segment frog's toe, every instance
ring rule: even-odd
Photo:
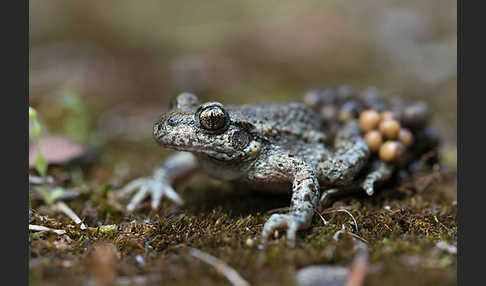
[[[152,199],[151,203],[152,209],[157,209],[164,195],[170,199],[174,202],[179,205],[181,205],[185,202],[183,200],[169,184],[165,185],[162,183],[158,183],[151,191],[152,195]]]
[[[137,205],[139,205],[141,201],[145,199],[149,192],[149,186],[148,184],[144,184],[142,185],[141,185],[139,190],[138,191],[133,197],[129,204],[127,206],[127,211],[130,212],[134,211]]]
[[[161,201],[164,194],[164,193],[160,187],[156,187],[154,186],[151,193],[152,193],[151,198],[151,208],[153,209],[157,209],[159,206]]]
[[[286,214],[273,214],[265,224],[262,233],[262,239],[264,243],[268,241],[275,230],[280,229],[287,229],[287,245],[290,247],[295,247],[296,238],[296,234],[298,230],[300,225],[298,220],[295,216]]]
[[[362,188],[364,189],[367,194],[367,195],[372,196],[374,193],[374,181],[368,180],[362,184]]]
[[[267,221],[264,226],[262,233],[262,238],[264,242],[268,241],[270,237],[273,233],[275,230],[280,229],[286,227],[287,218],[286,220],[287,215],[277,214],[273,214]]]
[[[138,190],[129,203],[125,209],[129,212],[133,212],[140,203],[149,195],[151,195],[151,206],[153,210],[158,208],[163,197],[166,196],[177,204],[182,206],[183,202],[182,199],[169,184],[163,181],[157,180],[150,178],[139,178],[127,184],[124,188],[120,190],[119,195],[124,196],[132,192],[137,189]]]
[[[130,182],[118,191],[118,195],[119,197],[123,197],[126,196],[147,183],[148,179],[149,178],[139,178]]]
[[[296,220],[289,222],[287,230],[287,246],[293,248],[295,247],[296,243],[296,236],[299,226],[299,225]]]

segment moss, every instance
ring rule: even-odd
[[[89,275],[86,265],[86,257],[96,242],[107,241],[115,245],[119,254],[116,270],[119,276],[141,275],[154,278],[149,284],[159,284],[161,279],[168,285],[226,285],[227,281],[210,266],[191,257],[187,252],[187,247],[197,248],[221,259],[234,268],[253,285],[293,285],[293,278],[297,269],[314,264],[328,264],[348,266],[357,253],[363,248],[364,243],[348,234],[344,233],[335,241],[334,235],[343,228],[365,240],[369,255],[371,268],[366,281],[366,285],[443,285],[456,284],[456,257],[437,249],[434,245],[441,240],[454,245],[457,232],[455,220],[457,209],[455,202],[455,172],[442,172],[439,177],[435,174],[423,174],[406,184],[388,187],[373,197],[359,196],[346,198],[334,204],[334,208],[346,207],[356,220],[358,227],[357,231],[350,215],[344,212],[334,212],[322,215],[328,223],[324,225],[322,219],[315,215],[312,228],[299,233],[297,249],[288,249],[285,245],[285,238],[282,233],[265,248],[261,250],[259,237],[264,223],[270,216],[270,210],[286,206],[290,203],[288,195],[273,195],[245,190],[226,184],[215,183],[202,177],[194,178],[198,181],[197,188],[192,180],[177,189],[187,201],[182,208],[165,201],[159,211],[151,211],[148,202],[133,214],[124,214],[117,206],[123,204],[113,199],[113,189],[109,186],[90,187],[90,192],[79,196],[68,203],[85,221],[90,227],[84,231],[62,215],[49,213],[47,218],[41,211],[31,214],[30,223],[68,231],[66,235],[59,236],[51,233],[31,233],[29,237],[31,285],[52,282],[68,281],[72,284],[81,284]],[[417,191],[427,176],[435,176],[434,184],[424,191]],[[137,254],[144,258],[144,265],[135,261]]]

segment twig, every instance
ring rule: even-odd
[[[190,248],[189,253],[190,255],[199,259],[209,264],[214,267],[217,271],[226,277],[233,285],[238,286],[249,286],[250,284],[239,275],[236,270],[235,270],[222,261],[217,258],[199,250],[194,248]]]
[[[428,176],[424,179],[425,183],[424,181],[417,189],[417,192],[420,193],[421,193],[427,189],[433,182],[434,184],[434,180],[436,180],[441,176],[433,175],[432,176]]]
[[[333,235],[333,239],[336,241],[338,241],[339,237],[340,234],[344,232],[345,232],[345,228],[343,223],[341,230],[338,231]]]
[[[46,176],[45,180],[41,177],[33,175],[29,175],[29,183],[34,184],[44,184],[46,183],[51,184],[55,181],[54,180],[51,176]]]
[[[351,266],[350,273],[347,280],[346,285],[347,286],[362,286],[367,272],[368,270],[368,257],[367,253],[362,253],[360,254],[359,254],[355,257]]]
[[[66,233],[67,232],[63,230],[59,230],[50,228],[44,226],[36,225],[29,224],[29,230],[36,231],[51,231],[59,235],[61,235]]]
[[[386,228],[392,232],[393,231],[387,224],[383,224]]]
[[[350,235],[355,238],[360,240],[366,244],[368,244],[368,241],[365,239],[353,233],[345,231],[345,233]]]
[[[436,215],[434,215],[434,220],[440,225],[448,231],[450,231],[449,228],[448,228],[443,224],[439,221]]]
[[[86,228],[86,227],[80,218],[76,215],[72,209],[63,202],[57,202],[54,206],[56,209],[62,212],[66,215],[77,224],[81,224],[80,227],[83,230],[87,229]]]
[[[336,241],[338,241],[339,237],[339,235],[343,233],[348,234],[355,238],[360,240],[365,243],[368,244],[368,241],[365,239],[351,232],[346,231],[343,223],[342,228],[342,229],[338,231],[334,234],[333,239]]]
[[[347,210],[343,208],[339,208],[341,209],[336,209],[322,212],[322,214],[327,214],[342,211],[340,212],[344,212],[351,216],[352,220],[353,218],[354,225],[356,229],[357,232],[358,230],[359,232],[357,223],[353,215]]]
[[[265,213],[270,214],[271,214],[279,212],[288,211],[289,209],[289,207],[281,207],[283,208],[278,208],[269,210]]]
[[[77,198],[80,195],[80,191],[77,189],[66,189],[61,196],[59,196],[58,200],[65,200]]]
[[[328,222],[324,219],[324,218],[317,210],[313,209],[316,214],[321,218],[325,226],[326,225],[327,225]]]

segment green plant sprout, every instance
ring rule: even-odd
[[[41,154],[40,149],[39,139],[42,132],[42,128],[37,118],[37,111],[33,108],[29,106],[29,137],[32,141],[36,148],[37,148],[38,154],[35,161],[35,168],[44,180],[46,179],[47,171],[48,164],[46,158]]]
[[[69,111],[69,115],[63,120],[64,133],[76,141],[79,142],[89,143],[95,145],[101,145],[103,141],[102,136],[93,130],[93,122],[91,114],[89,112],[87,104],[82,99],[80,95],[67,87],[59,91],[58,98],[60,104]]]
[[[43,188],[37,188],[37,192],[41,195],[44,201],[47,205],[51,205],[59,198],[64,194],[65,190],[62,188],[59,187],[52,190],[50,190]]]

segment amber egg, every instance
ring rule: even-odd
[[[382,144],[379,150],[379,155],[380,159],[386,162],[400,161],[399,160],[404,154],[405,149],[403,145],[399,142],[395,141],[387,141],[383,144]]]
[[[380,132],[384,135],[385,138],[390,139],[396,139],[400,130],[400,124],[395,120],[385,120],[381,122],[380,121],[379,128]]]
[[[378,152],[383,142],[383,138],[381,133],[379,131],[375,130],[370,130],[372,131],[367,132],[365,136],[364,137],[365,142],[367,143],[371,152]]]
[[[376,128],[377,127],[380,120],[380,116],[378,112],[374,110],[367,110],[363,112],[362,112],[359,119],[360,124],[361,128],[365,131],[370,131]]]
[[[405,128],[401,128],[398,135],[398,140],[402,143],[408,148],[409,147],[413,144],[414,140],[413,135],[409,130]]]
[[[396,120],[396,115],[391,111],[385,110],[387,111],[384,111],[380,113],[381,119],[381,120],[385,121],[386,120]]]

